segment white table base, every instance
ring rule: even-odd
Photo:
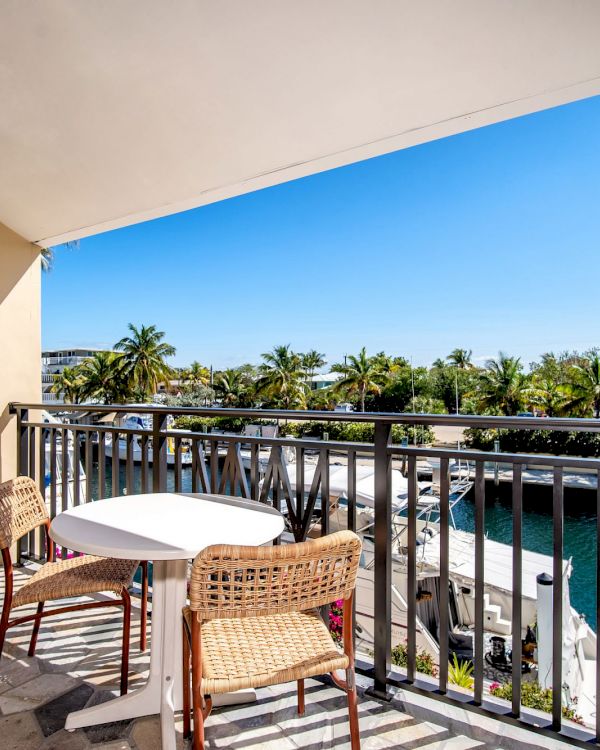
[[[161,713],[162,750],[176,750],[176,741],[174,723],[174,713],[182,708],[182,675],[181,671],[182,637],[182,608],[186,605],[187,587],[187,560],[155,561],[153,567],[152,624],[150,669],[148,681],[143,688],[106,702],[68,714],[64,729],[71,730],[83,727]]]
[[[182,708],[182,608],[186,605],[187,563],[210,544],[261,545],[280,535],[284,527],[284,520],[280,513],[259,503],[215,495],[159,492],[107,499],[74,507],[58,515],[51,524],[50,535],[58,543],[68,548],[105,557],[152,560],[154,564],[152,630],[149,679],[143,688],[125,696],[72,713],[66,719],[67,730],[160,713],[163,750],[175,750],[174,713]],[[253,690],[222,697],[220,705],[251,701],[255,696]]]

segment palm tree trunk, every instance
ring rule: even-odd
[[[365,412],[365,389],[361,388],[360,392],[361,412]]]

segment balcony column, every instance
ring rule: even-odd
[[[13,401],[30,402],[39,402],[41,398],[41,288],[39,248],[0,223],[0,482],[16,475],[18,440],[15,417],[9,414],[8,404]]]

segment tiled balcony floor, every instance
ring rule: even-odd
[[[63,728],[67,712],[113,697],[118,682],[121,615],[117,608],[66,614],[61,618],[50,618],[42,625],[35,659],[26,658],[31,625],[10,629],[0,667],[0,747],[4,750],[153,750],[160,748],[160,732],[157,717],[152,717],[100,726],[68,733]],[[259,690],[257,703],[217,709],[209,717],[206,727],[207,747],[237,750],[349,750],[349,742],[345,694],[326,682],[311,680],[306,683],[306,714],[302,717],[297,717],[295,684]],[[359,709],[362,749],[403,748],[407,750],[463,750],[486,747],[483,743],[461,736],[451,736],[449,731],[433,723],[417,721],[401,710],[398,703],[382,704],[363,695],[361,690]],[[150,652],[141,655],[138,648],[139,622],[134,609],[132,628],[130,691],[143,684],[147,673]],[[27,568],[16,571],[17,582],[28,575]],[[179,722],[178,744],[185,747]]]

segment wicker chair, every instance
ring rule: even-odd
[[[190,667],[195,750],[204,750],[204,722],[213,706],[210,695],[295,681],[298,685],[298,714],[304,713],[304,678],[330,673],[335,683],[347,693],[352,750],[360,748],[354,667],[352,603],[361,547],[360,539],[352,531],[341,531],[314,541],[280,546],[250,547],[219,545],[207,548],[194,559],[190,587],[190,606],[183,610],[183,683],[184,737],[191,735],[190,696]],[[343,614],[343,651],[336,645],[317,608],[344,599]],[[345,670],[345,681],[334,674],[336,670]]]
[[[86,555],[55,562],[54,545],[49,535],[50,522],[45,503],[34,481],[28,477],[19,477],[0,484],[0,546],[4,570],[5,586],[3,606],[0,618],[0,659],[2,654],[6,633],[9,627],[33,621],[33,627],[28,654],[34,656],[41,619],[48,616],[83,609],[111,606],[122,606],[124,615],[120,689],[123,696],[127,691],[131,605],[128,589],[138,565],[138,561],[112,559]],[[47,562],[14,594],[13,569],[10,548],[22,536],[42,525],[45,529]],[[45,601],[83,596],[108,591],[113,593],[119,598],[102,601],[95,601],[59,607],[44,612]],[[36,613],[10,619],[11,610],[33,602],[38,604]],[[145,610],[142,614],[143,631],[140,645],[145,649]],[[143,581],[143,591],[147,591],[147,584]]]

